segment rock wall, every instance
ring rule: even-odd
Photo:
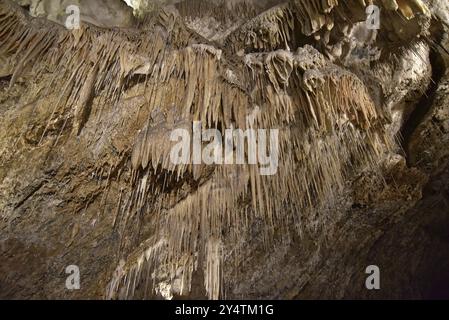
[[[43,17],[55,22],[65,25],[67,18],[72,12],[67,12],[67,8],[71,5],[80,7],[81,21],[93,24],[99,27],[114,27],[127,28],[132,26],[134,22],[133,10],[121,1],[113,1],[105,0],[101,1],[75,0],[16,0],[15,2],[24,7],[29,9],[30,14],[35,17]]]

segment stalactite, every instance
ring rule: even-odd
[[[369,165],[375,167],[379,156],[377,143],[369,138],[383,121],[384,116],[378,113],[361,81],[328,62],[314,48],[306,47],[296,54],[284,51],[254,55],[245,59],[248,79],[241,83],[264,83],[267,89],[261,93],[260,101],[252,101],[245,90],[240,90],[228,81],[216,81],[222,71],[210,61],[219,61],[216,55],[211,51],[187,49],[175,55],[189,64],[174,63],[186,69],[170,74],[186,74],[185,79],[178,79],[186,90],[177,92],[189,98],[180,114],[190,113],[193,118],[213,127],[226,122],[238,124],[237,128],[247,129],[247,117],[254,104],[262,106],[263,112],[254,118],[256,128],[282,128],[280,147],[281,164],[277,175],[269,178],[260,176],[257,167],[250,165],[239,166],[238,172],[234,167],[217,167],[211,179],[185,198],[180,198],[175,194],[165,194],[162,190],[159,196],[172,200],[174,205],[166,211],[155,213],[161,217],[159,229],[162,235],[169,235],[167,239],[168,261],[181,261],[186,257],[194,257],[198,250],[207,250],[210,239],[221,239],[223,230],[229,230],[236,235],[244,229],[239,227],[244,219],[248,219],[247,211],[238,207],[239,199],[250,198],[252,205],[250,219],[260,217],[270,225],[282,228],[287,232],[287,219],[282,213],[282,208],[287,204],[294,207],[294,212],[303,212],[305,208],[316,207],[322,199],[331,197],[341,189],[347,173],[346,164],[351,157],[374,160]],[[149,130],[148,124],[141,130],[136,142],[131,159],[134,171],[151,171],[153,175],[161,171],[172,172],[179,180],[192,173],[193,166],[181,166],[177,168],[168,161],[171,146],[166,143],[170,130],[159,126]],[[146,197],[148,173],[134,181],[137,202],[136,211],[143,207]],[[206,273],[207,292],[211,298],[217,298],[216,273]],[[222,110],[232,110],[227,119],[214,115],[217,109],[211,102],[215,93],[221,96]],[[192,119],[184,119],[171,127],[188,129]],[[393,142],[386,141],[383,148],[392,148]],[[131,269],[135,268],[132,259],[127,259]],[[161,92],[169,88],[159,87]],[[215,263],[220,265],[221,256]],[[289,198],[295,199],[293,203],[289,203]],[[212,268],[209,259],[206,265]],[[365,139],[362,129],[368,135]],[[147,162],[153,163],[148,169]],[[256,68],[262,64],[265,68]]]
[[[335,197],[343,187],[346,177],[357,167],[378,169],[382,153],[393,150],[394,143],[386,132],[386,113],[375,105],[362,81],[353,74],[328,61],[322,53],[308,45],[291,50],[293,34],[297,23],[305,37],[334,22],[328,15],[340,4],[338,0],[316,1],[295,1],[275,7],[261,14],[228,36],[224,48],[218,48],[189,31],[176,14],[167,9],[162,11],[156,23],[147,25],[144,30],[104,30],[89,26],[70,32],[57,25],[47,24],[39,30],[32,27],[38,20],[27,17],[20,10],[4,0],[0,0],[0,51],[15,61],[11,85],[33,65],[33,71],[43,75],[48,68],[55,73],[51,85],[58,84],[62,89],[40,140],[45,140],[49,124],[59,109],[66,120],[73,114],[72,135],[79,135],[88,121],[91,104],[96,100],[115,105],[133,82],[145,77],[143,106],[148,118],[137,133],[129,157],[131,172],[129,194],[120,194],[112,224],[124,233],[135,217],[147,212],[152,215],[155,226],[154,234],[131,252],[119,252],[126,257],[119,264],[107,289],[106,298],[132,298],[140,281],[148,284],[150,269],[156,273],[166,271],[172,280],[178,276],[182,279],[181,294],[189,292],[193,271],[200,267],[205,270],[204,284],[210,299],[219,299],[221,292],[223,258],[226,246],[224,233],[236,240],[257,218],[265,222],[266,226],[264,241],[268,247],[275,229],[287,234],[291,231],[291,221],[297,221],[324,201]],[[200,121],[204,128],[279,129],[279,169],[275,176],[260,176],[258,165],[244,164],[206,168],[201,165],[175,165],[170,160],[170,134],[174,128],[192,130],[192,121]],[[426,12],[420,1],[416,0],[409,8]],[[408,7],[400,4],[399,9],[407,16]],[[106,185],[108,186],[112,168],[110,166]]]

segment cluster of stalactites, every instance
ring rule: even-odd
[[[422,0],[407,0],[401,1],[389,0],[375,1],[355,0],[345,1],[343,6],[341,1],[335,0],[292,0],[269,9],[251,20],[230,35],[227,40],[227,45],[234,53],[238,53],[242,50],[246,52],[265,52],[277,49],[291,49],[301,41],[301,37],[315,36],[327,42],[335,26],[344,29],[344,26],[353,25],[358,22],[366,21],[368,16],[366,10],[369,5],[373,4],[378,6],[382,10],[380,22],[391,40],[405,42],[409,39],[414,38],[417,34],[425,32],[427,24],[422,21],[413,20],[420,14],[427,22],[430,16],[429,9]],[[396,12],[400,13],[405,19],[398,19]],[[301,30],[300,35],[295,35],[295,30]]]
[[[20,7],[7,0],[1,0],[0,5],[0,54],[5,57],[11,72],[10,88],[12,87],[20,76],[30,75],[40,84],[42,74],[53,72],[50,83],[45,83],[41,91],[46,97],[57,84],[61,86],[57,102],[48,122],[52,121],[59,108],[73,116],[73,132],[78,135],[86,122],[93,99],[101,97],[102,103],[116,104],[132,77],[144,74],[148,78],[154,77],[161,72],[162,65],[157,62],[163,60],[166,54],[166,42],[175,42],[181,46],[190,41],[192,35],[173,16],[162,10],[158,22],[161,26],[142,32],[138,30],[100,29],[83,25],[80,29],[70,31],[61,26],[28,16]],[[170,28],[173,34],[170,40],[163,28]],[[42,136],[46,133],[47,127]]]
[[[148,120],[136,137],[130,159],[132,170],[132,191],[124,205],[119,208],[126,219],[137,212],[149,213],[157,227],[154,235],[135,250],[117,270],[108,289],[108,297],[132,297],[140,281],[150,282],[148,274],[167,272],[171,279],[181,276],[182,294],[189,291],[193,271],[200,265],[205,268],[205,287],[210,298],[217,299],[221,291],[222,260],[227,247],[232,247],[257,218],[265,223],[265,240],[268,244],[275,230],[290,231],[292,225],[299,226],[308,212],[325,200],[330,199],[342,188],[347,177],[357,168],[376,168],[382,153],[389,150],[393,143],[384,130],[384,114],[373,103],[363,83],[355,76],[330,63],[316,50],[308,46],[292,51],[287,50],[242,54],[231,61],[222,51],[209,45],[192,43],[192,35],[176,24],[180,22],[168,12],[161,15],[161,23],[170,27],[147,30],[144,34],[89,28],[69,32],[59,27],[36,28],[32,25],[41,22],[26,17],[4,0],[0,0],[0,49],[14,67],[11,84],[27,70],[38,74],[57,70],[51,83],[43,88],[45,93],[62,83],[59,101],[54,106],[67,108],[67,118],[73,117],[74,135],[81,132],[87,116],[86,110],[94,98],[100,96],[112,103],[119,101],[131,78],[137,76],[145,78],[143,89],[147,114],[156,114],[161,107],[166,112],[161,121]],[[205,128],[230,128],[247,129],[249,115],[253,115],[253,128],[279,129],[279,167],[276,175],[268,177],[260,176],[258,166],[249,164],[206,168],[187,165],[173,165],[170,160],[169,133],[175,128],[189,128],[192,121],[200,121]],[[267,48],[275,49],[280,43],[288,42],[293,29],[293,8],[281,5],[272,10],[278,14],[266,13],[245,28],[260,28],[267,32]],[[160,178],[188,184],[192,178],[195,182],[188,193],[156,184]],[[283,25],[274,35],[266,27],[274,24]],[[336,1],[319,10],[328,13]],[[228,40],[237,44],[241,39],[233,35]],[[251,42],[259,40],[255,36],[249,39],[255,49],[261,47]],[[157,199],[157,207],[148,199]],[[174,40],[172,46],[167,48],[167,42]]]
[[[145,90],[154,98],[149,107],[174,106],[162,123],[156,124],[148,122],[138,135],[132,154],[132,165],[134,172],[134,199],[139,199],[137,205],[124,209],[141,211],[149,194],[155,195],[167,206],[152,209],[160,234],[154,237],[154,242],[163,237],[166,241],[166,257],[161,261],[156,257],[151,258],[154,270],[174,270],[172,276],[181,273],[183,279],[191,279],[183,272],[191,272],[200,262],[208,270],[205,274],[209,298],[218,299],[221,256],[216,246],[211,249],[210,242],[224,244],[224,233],[236,241],[241,233],[248,229],[254,219],[260,218],[267,223],[266,242],[270,241],[270,230],[281,229],[288,233],[289,226],[301,220],[303,214],[334,194],[343,187],[345,179],[352,169],[347,167],[348,159],[358,159],[358,165],[376,168],[382,153],[394,144],[383,132],[384,115],[374,106],[363,83],[353,75],[331,64],[316,50],[308,45],[294,53],[282,50],[269,53],[249,54],[242,59],[244,72],[222,67],[220,53],[207,46],[194,46],[173,53],[173,58],[166,57],[173,68],[159,75],[159,81]],[[271,177],[261,176],[256,165],[215,166],[212,174],[207,170],[207,179],[202,175],[205,171],[193,165],[174,165],[170,160],[170,132],[175,128],[191,129],[193,119],[202,122],[206,128],[228,128],[247,129],[247,119],[256,110],[260,110],[254,118],[253,128],[271,128],[280,130],[279,167],[277,174]],[[202,183],[186,196],[170,189],[156,188],[149,182],[161,173],[168,174],[179,181],[191,176]],[[137,259],[128,258],[124,273],[113,281],[117,288],[128,287],[143,268]],[[114,296],[120,293],[116,290],[108,294]],[[139,256],[140,248],[131,256]],[[149,242],[147,249],[156,244]],[[125,278],[129,272],[135,276]],[[205,257],[199,262],[199,256]]]

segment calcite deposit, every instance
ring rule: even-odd
[[[0,298],[51,299],[287,299],[398,298],[419,299],[449,297],[449,72],[449,5],[446,0],[264,0],[103,1],[29,0],[0,0]],[[209,151],[206,142],[190,154],[185,164],[172,162],[173,130],[181,130],[195,136],[193,123],[199,123],[204,129],[278,132],[276,173],[261,176],[259,166],[250,161],[208,164],[194,162],[195,153]],[[366,289],[366,267],[374,265],[380,269],[381,287],[377,290]],[[66,29],[67,5],[77,5],[80,10],[80,28]],[[67,266],[79,267],[80,289],[72,290],[66,286]],[[368,22],[372,4],[379,8],[379,28],[373,29]],[[249,137],[242,154],[247,161],[256,153]],[[253,142],[266,147],[266,143],[260,136]]]

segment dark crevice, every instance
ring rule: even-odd
[[[6,82],[5,83],[9,84],[10,81],[12,77],[12,75],[7,75],[5,76],[1,76],[0,79],[0,83]]]
[[[29,12],[31,7],[30,5],[22,5],[21,7],[25,10]]]
[[[401,143],[406,157],[407,164],[410,165],[409,143],[410,143],[412,136],[418,127],[423,121],[431,109],[434,103],[436,92],[440,83],[440,82],[446,71],[444,60],[438,49],[432,48],[429,57],[432,68],[432,76],[431,81],[425,93],[419,101],[408,119],[402,127],[400,137],[402,137]]]

